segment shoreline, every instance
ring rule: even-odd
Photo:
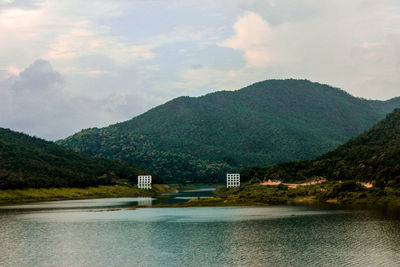
[[[376,199],[376,201],[372,203],[366,202],[341,202],[336,199],[332,199],[327,201],[322,201],[314,200],[310,201],[306,200],[294,199],[287,200],[287,203],[268,203],[264,202],[242,201],[238,202],[234,201],[230,201],[222,198],[218,198],[214,199],[210,200],[198,199],[191,200],[185,203],[181,203],[168,205],[160,205],[158,204],[151,206],[156,208],[163,207],[176,207],[180,208],[191,207],[228,207],[247,206],[251,207],[266,206],[311,206],[325,208],[337,208],[350,209],[369,208],[373,209],[378,208],[391,208],[400,209],[400,199],[393,201],[382,199]]]
[[[300,189],[289,189],[276,186],[267,186],[255,184],[245,184],[242,187],[227,189],[219,185],[215,191],[216,195],[211,197],[192,199],[186,202],[171,204],[156,204],[152,206],[136,206],[133,208],[163,208],[204,207],[249,206],[265,206],[288,205],[304,206],[337,207],[351,208],[356,207],[387,207],[400,208],[400,196],[396,195],[392,195],[380,196],[368,194],[363,196],[349,191],[345,197],[341,196],[331,197],[324,199],[314,192],[325,192],[327,188],[326,185],[307,186]],[[0,190],[0,206],[45,202],[52,201],[93,199],[106,198],[141,197],[148,197],[159,198],[166,193],[178,193],[178,188],[167,185],[159,185],[155,184],[151,190],[140,190],[136,186],[122,185],[103,186],[83,188],[51,188]]]
[[[172,188],[167,185],[161,185],[155,184],[151,190],[143,190],[139,189],[135,186],[119,185],[112,185],[92,187],[82,188],[40,188],[16,189],[0,190],[0,206],[35,203],[51,201],[74,200],[109,198],[136,197],[159,197],[164,193],[175,192],[176,189]]]
[[[354,207],[391,207],[400,208],[400,191],[396,188],[368,188],[360,185],[354,181],[347,181],[343,183],[337,182],[326,182],[313,184],[291,188],[286,185],[265,185],[255,181],[251,181],[238,187],[231,188],[219,187],[215,190],[216,196],[209,198],[199,198],[190,200],[185,203],[180,203],[175,206],[182,207],[211,206],[239,206],[280,205],[300,205]]]
[[[241,202],[221,201],[222,199],[214,200],[205,202],[194,199],[181,203],[169,204],[161,203],[150,206],[142,206],[138,205],[127,208],[129,210],[134,210],[140,208],[176,208],[207,207],[256,207],[279,206],[307,206],[332,209],[330,208],[351,209],[374,209],[379,208],[400,209],[400,199],[394,202],[386,201],[382,203],[363,203],[359,202],[349,203],[342,203],[336,200],[321,202],[317,200],[313,201],[292,200],[288,200],[287,203],[269,203],[246,201]],[[28,204],[72,200],[84,200],[110,198],[120,198],[153,197],[160,197],[158,195],[128,194],[129,195],[122,194],[117,196],[113,195],[102,195],[79,197],[73,197],[75,198],[68,197],[50,198],[21,200],[15,201],[8,201],[0,200],[0,206],[8,206]],[[213,197],[209,197],[209,199],[213,199]]]

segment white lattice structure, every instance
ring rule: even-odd
[[[227,174],[227,188],[235,187],[239,187],[240,185],[240,174],[236,173],[232,174]]]
[[[152,176],[150,175],[142,175],[138,176],[138,188],[141,189],[150,189],[153,187],[151,186],[152,180]]]

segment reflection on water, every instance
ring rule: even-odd
[[[138,200],[138,206],[152,206],[153,199],[151,198],[142,198]]]
[[[0,206],[0,210],[4,211],[9,210],[13,211],[18,210],[36,210],[53,209],[71,209],[94,208],[104,209],[109,208],[123,208],[135,206],[150,206],[161,203],[172,204],[184,202],[199,197],[209,197],[214,195],[213,192],[216,188],[202,188],[200,189],[183,191],[178,193],[165,194],[162,198],[157,199],[157,198],[140,197],[136,198],[118,198],[90,199],[76,200],[54,201],[31,203],[19,205],[4,206]]]
[[[54,201],[33,203],[18,205],[4,206],[0,206],[0,210],[39,210],[52,209],[50,210],[59,209],[74,209],[97,208],[115,208],[119,207],[121,208],[125,207],[129,207],[138,205],[138,203],[151,202],[157,200],[154,198],[107,198],[103,199],[90,199],[76,200]]]
[[[210,197],[214,195],[213,191],[217,188],[198,188],[200,189],[189,190],[185,190],[178,193],[176,193],[166,194],[166,197],[153,201],[153,204],[159,203],[168,204],[174,204],[179,203],[186,202],[189,200],[194,199],[200,197]]]
[[[69,209],[66,202],[57,202],[47,203],[43,209],[16,209],[0,210],[0,266],[400,266],[400,220],[397,212],[323,210],[307,207],[293,207],[285,206],[261,207],[158,208],[130,210],[123,207],[103,212],[101,206],[114,207],[133,200],[104,199],[81,202],[71,202]],[[59,203],[64,209],[56,209]],[[135,201],[151,201],[142,199]]]

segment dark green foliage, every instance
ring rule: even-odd
[[[126,163],[82,155],[50,142],[6,129],[0,128],[0,189],[35,188],[64,187],[81,187],[113,184],[116,179],[126,179],[136,183],[138,174],[149,173]],[[155,177],[155,182],[159,182],[157,177]]]
[[[386,206],[400,206],[400,190],[387,187],[383,189],[377,188],[366,188],[356,181],[346,181],[342,182],[324,182],[326,183],[307,186],[299,186],[294,189],[290,189],[286,186],[282,184],[277,186],[265,186],[255,183],[245,183],[238,187],[228,189],[221,186],[217,188],[215,197],[203,199],[194,199],[180,206],[220,206],[243,205],[283,204],[322,204],[329,200],[335,205],[339,204],[343,206],[354,207],[360,205],[364,207],[370,207],[379,205]]]
[[[252,168],[248,169],[243,172],[246,176],[275,178],[287,181],[306,180],[316,176],[322,176],[332,180],[343,180],[374,181],[376,187],[400,187],[400,109],[396,109],[383,120],[378,123],[368,131],[340,146],[336,149],[323,155],[313,161],[291,162],[266,168]],[[349,184],[343,183],[342,187]]]
[[[356,193],[361,193],[357,195],[360,197],[366,196],[366,192],[370,192],[374,190],[375,189],[368,189],[364,187],[360,184],[353,180],[348,180],[350,181],[345,181],[342,183],[334,184],[329,186],[325,186],[323,191],[318,194],[318,198],[321,200],[325,200],[337,198],[340,200],[344,199],[346,197],[353,197],[355,192]],[[385,192],[380,190],[379,190],[379,192]]]
[[[145,168],[159,174],[170,182],[194,181],[199,182],[223,182],[226,172],[237,171],[246,167],[258,165],[265,166],[292,160],[304,160],[313,158],[336,147],[351,138],[356,136],[370,127],[399,104],[400,98],[389,101],[372,101],[356,98],[339,89],[305,80],[294,80],[271,80],[257,83],[237,91],[222,91],[196,98],[181,97],[164,104],[128,121],[100,129],[94,128],[85,130],[57,143],[85,154],[123,160]]]

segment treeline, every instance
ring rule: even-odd
[[[64,187],[82,187],[113,184],[122,179],[127,180],[133,183],[137,183],[137,175],[150,173],[124,162],[86,156],[64,148],[51,142],[6,129],[0,128],[0,189],[35,188]],[[157,176],[153,176],[154,183],[160,183],[163,181]]]
[[[400,98],[389,101],[370,101],[354,97],[343,91],[329,86],[304,80],[270,80],[257,83],[237,91],[222,91],[196,98],[188,97],[180,97],[157,107],[131,120],[100,129],[94,128],[84,130],[57,143],[84,154],[126,161],[159,174],[169,182],[180,182],[188,180],[195,182],[223,182],[226,172],[237,171],[249,166],[266,166],[291,160],[305,160],[314,158],[334,148],[371,127],[375,123],[384,117],[386,113],[392,111],[394,106],[400,104]]]
[[[256,167],[245,169],[242,173],[242,177],[246,180],[256,177],[261,179],[266,178],[287,181],[291,181],[308,180],[314,177],[324,177],[333,180],[352,180],[369,182],[373,181],[377,187],[400,187],[400,109],[396,109],[383,120],[378,123],[370,130],[351,140],[334,150],[325,154],[314,160],[308,161],[290,162],[266,168],[260,167]]]

